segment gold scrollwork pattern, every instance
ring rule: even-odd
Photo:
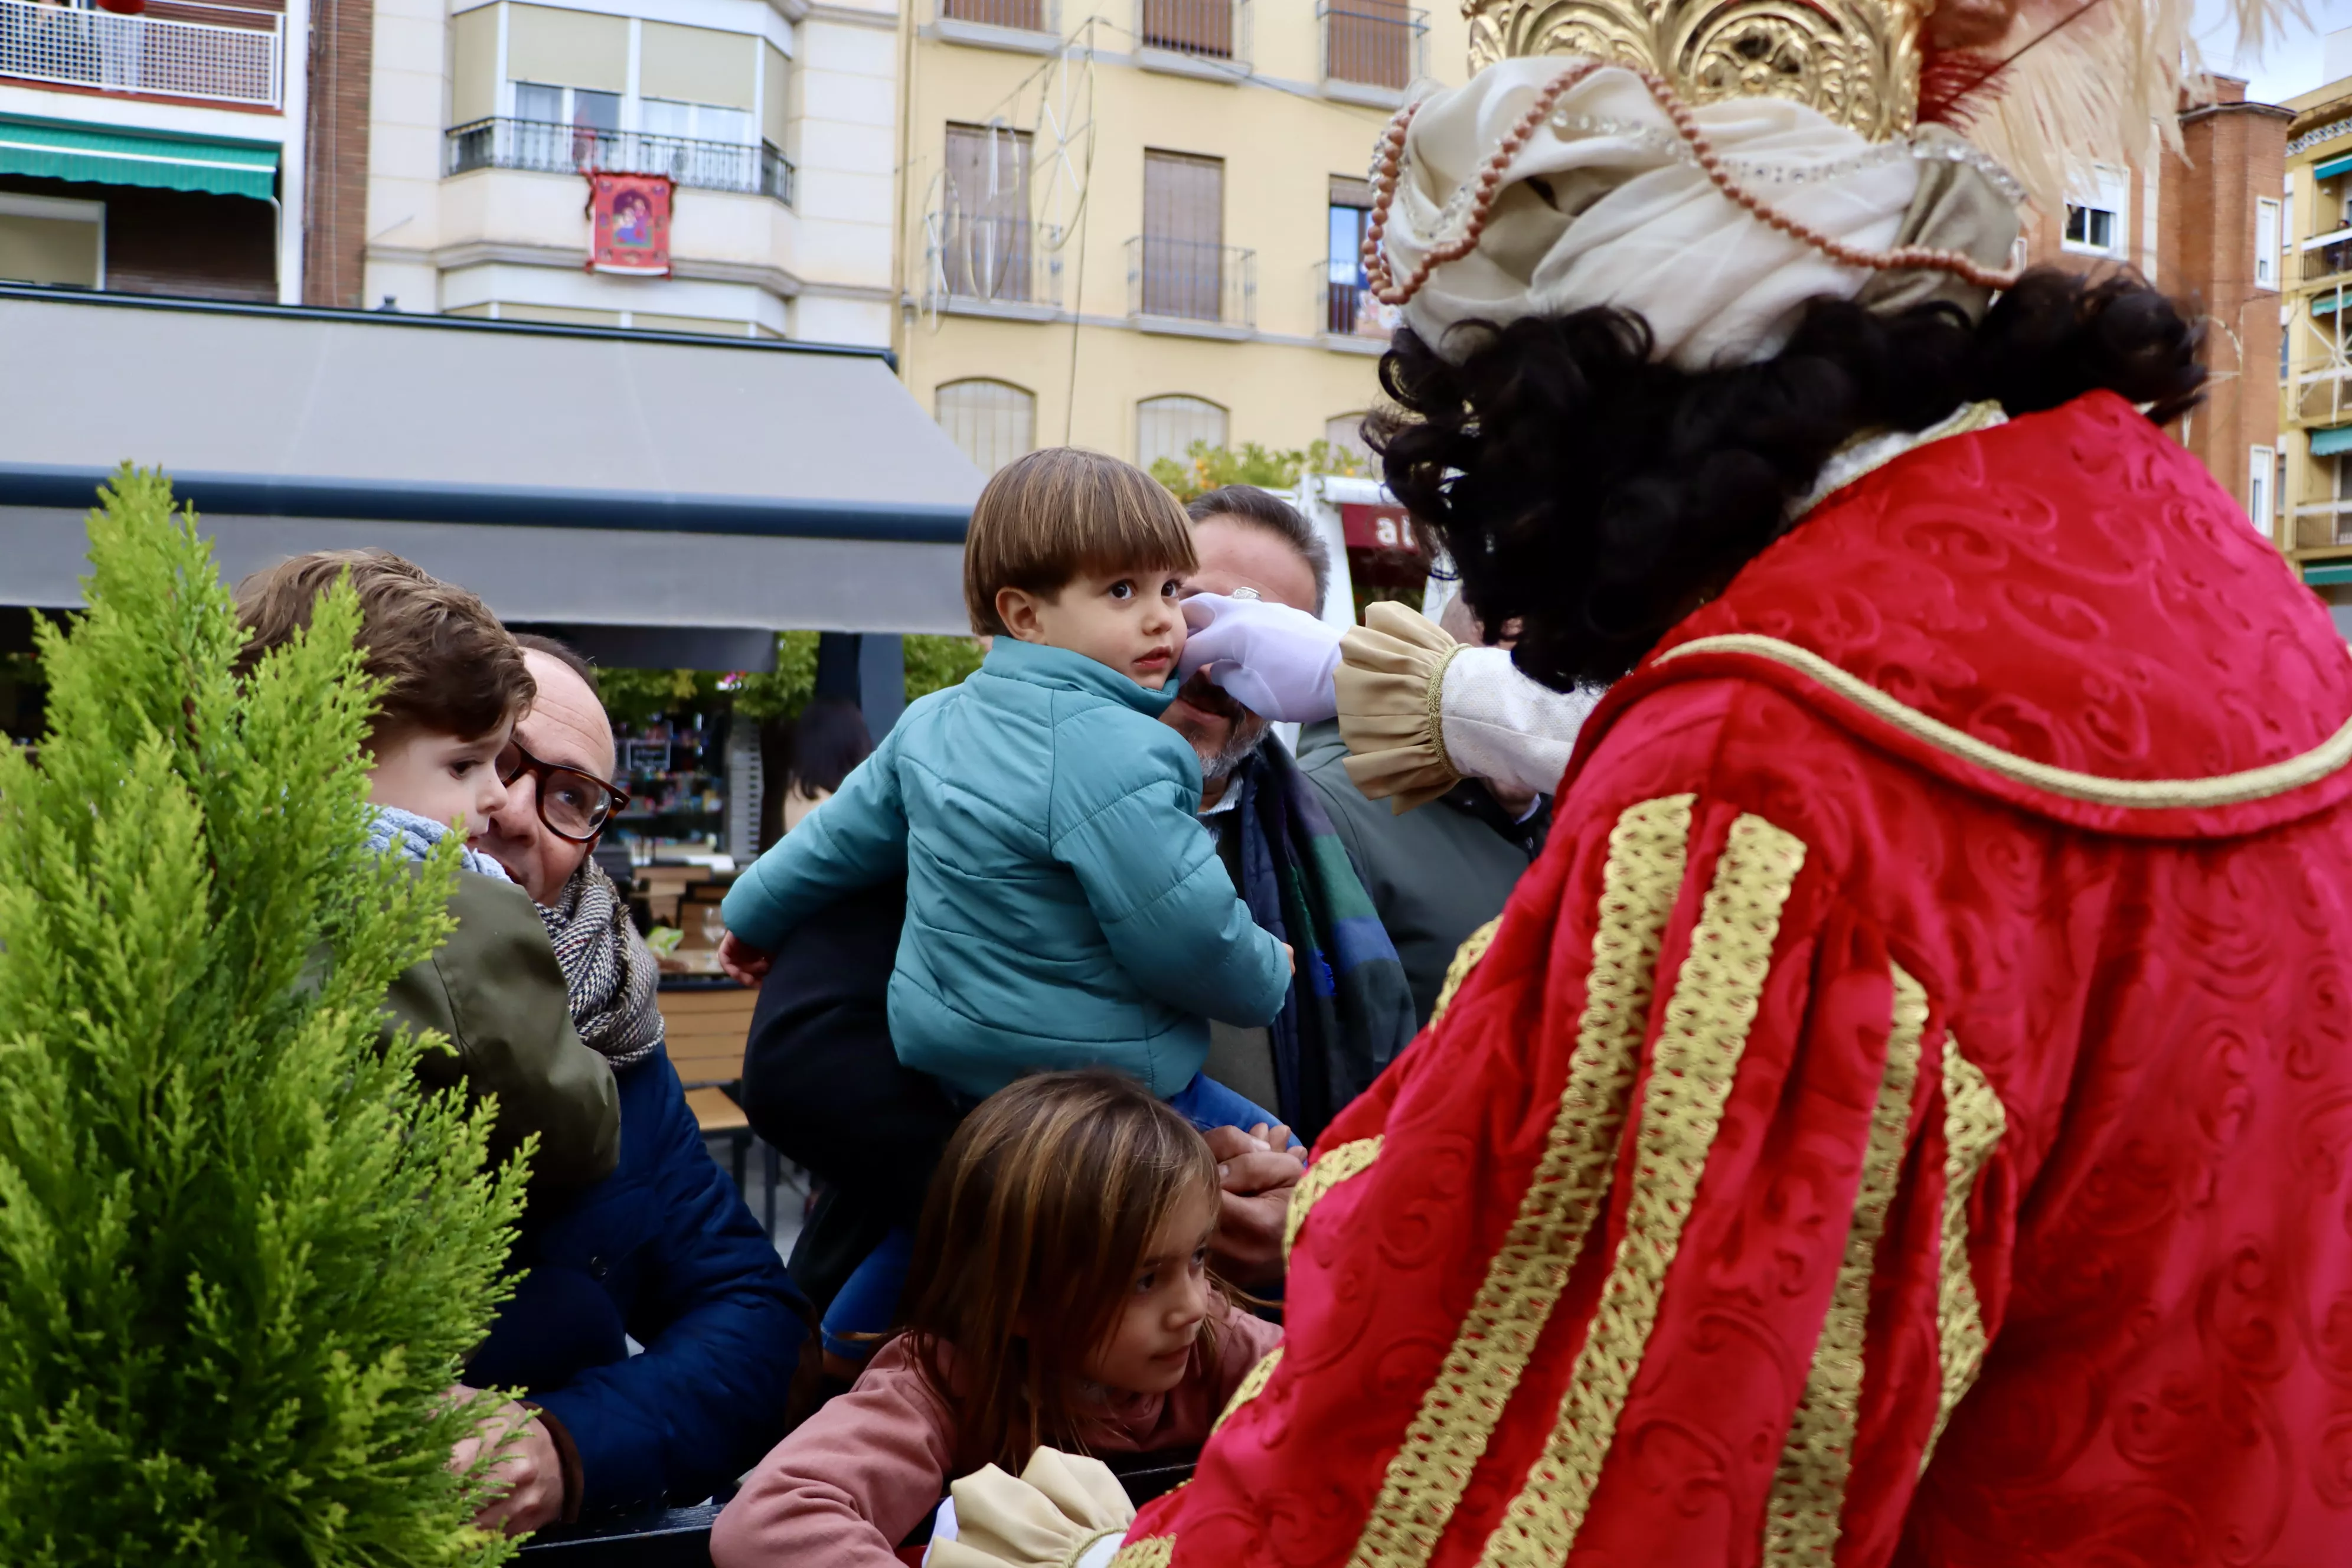
[[[1871,1286],[1888,1209],[1900,1178],[1929,1005],[1923,986],[1897,964],[1892,967],[1894,998],[1886,1055],[1847,1237],[1828,1311],[1778,1469],[1766,1514],[1763,1560],[1766,1565],[1831,1563],[1839,1536],[1864,1373],[1864,1348]]]
[[[1919,1463],[1923,1475],[1957,1405],[1973,1384],[1989,1344],[1968,1255],[1969,1207],[1978,1179],[2006,1130],[2006,1111],[1985,1075],[1963,1056],[1956,1039],[1948,1033],[1943,1047],[1942,1077],[1945,1103],[1945,1192],[1941,1229],[1937,1319],[1941,1383],[1937,1418]]]
[[[1111,1559],[1109,1568],[1171,1568],[1176,1543],[1176,1536],[1167,1535],[1129,1542],[1120,1547]]]
[[[1502,923],[1502,917],[1498,916],[1475,930],[1462,942],[1447,968],[1430,1021],[1433,1026],[1444,1018],[1454,998],[1473,970],[1488,951]]]
[[[1384,1138],[1377,1134],[1333,1146],[1318,1157],[1295,1188],[1286,1211],[1282,1249],[1286,1267],[1296,1240],[1312,1208],[1331,1188],[1370,1168],[1378,1158]]]
[[[1912,0],[1465,0],[1473,70],[1508,56],[1584,55],[1656,70],[1690,103],[1766,96],[1794,100],[1874,142],[1903,135],[1913,128],[1918,94],[1920,9]]]
[[[1263,1393],[1282,1359],[1283,1348],[1278,1344],[1256,1363],[1244,1376],[1210,1429],[1212,1436],[1241,1409]]]
[[[1783,909],[1806,856],[1803,842],[1759,816],[1737,817],[1707,891],[1660,1032],[1635,1132],[1636,1156],[1623,1232],[1546,1445],[1484,1546],[1481,1568],[1534,1568],[1563,1563],[1574,1546],[1646,1346],[1761,996]]]
[[[1611,833],[1578,1039],[1552,1125],[1519,1205],[1456,1336],[1385,1473],[1350,1562],[1351,1568],[1420,1568],[1428,1562],[1549,1317],[1605,1194],[1648,1022],[1660,946],[1685,868],[1693,795],[1678,795],[1637,804],[1622,813]]]

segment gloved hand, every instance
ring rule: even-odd
[[[1340,659],[1342,630],[1303,612],[1264,600],[1201,594],[1181,601],[1190,635],[1178,664],[1181,679],[1204,668],[1213,681],[1252,712],[1276,721],[1312,722],[1333,717],[1338,710],[1333,677]]]

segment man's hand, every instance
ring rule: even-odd
[[[468,1470],[487,1448],[499,1454],[484,1475],[494,1494],[475,1518],[476,1526],[517,1536],[531,1533],[562,1517],[565,1499],[562,1462],[554,1440],[535,1412],[509,1400],[483,1407],[475,1434],[455,1444],[447,1466],[459,1473]],[[459,1384],[449,1391],[454,1399],[468,1403],[480,1399],[482,1392]]]
[[[756,987],[761,984],[772,966],[772,956],[750,946],[730,931],[723,936],[717,951],[717,958],[722,973],[740,984]]]
[[[1284,1275],[1281,1241],[1291,1194],[1305,1173],[1302,1160],[1288,1148],[1292,1137],[1286,1127],[1262,1125],[1249,1132],[1227,1126],[1210,1130],[1204,1134],[1218,1162],[1221,1190],[1218,1228],[1211,1246],[1213,1262],[1222,1277],[1244,1289],[1277,1284]]]

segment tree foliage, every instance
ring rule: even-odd
[[[1238,451],[1196,440],[1191,445],[1185,463],[1164,458],[1154,460],[1149,471],[1181,501],[1188,502],[1201,495],[1234,483],[1276,490],[1293,489],[1306,474],[1359,477],[1369,472],[1369,465],[1360,452],[1318,438],[1304,449],[1271,450],[1255,442],[1244,443]]]
[[[245,639],[192,511],[174,516],[163,477],[123,469],[91,514],[88,614],[38,634],[48,701],[37,756],[0,743],[0,1561],[11,1564],[488,1564],[511,1548],[471,1527],[481,1479],[445,1468],[467,1416],[444,1398],[504,1289],[499,1274],[521,1198],[522,1160],[483,1171],[488,1111],[419,1088],[413,1063],[438,1040],[379,1042],[380,1005],[391,978],[444,941],[457,839],[418,871],[368,853],[363,738],[376,694],[353,649],[359,610],[347,586],[323,596],[310,631],[240,679],[231,668]]]

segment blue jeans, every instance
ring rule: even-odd
[[[896,1321],[911,1260],[912,1227],[896,1226],[853,1273],[829,1306],[821,1323],[821,1340],[826,1352],[847,1360],[861,1363],[871,1356],[883,1335]],[[1199,1073],[1166,1102],[1202,1131],[1229,1126],[1244,1130],[1277,1121],[1276,1117],[1232,1089]],[[1303,1147],[1294,1136],[1289,1145],[1295,1150]]]

